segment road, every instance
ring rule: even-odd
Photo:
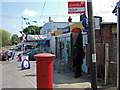
[[[17,56],[20,52],[21,51],[17,51],[15,55],[15,59],[13,61],[10,57],[10,61],[4,61],[0,62],[0,70],[2,74],[0,74],[2,78],[1,81],[2,79],[2,85],[0,82],[0,86],[2,86],[2,88],[36,88],[36,80],[35,75],[36,77],[35,72],[36,68],[32,65],[31,64],[32,68],[31,69],[23,70],[21,70],[21,63],[22,62],[18,61],[18,57]]]
[[[17,55],[21,52],[20,51],[16,51],[15,57],[14,61],[13,59],[12,61],[10,57],[10,61],[6,61],[0,62],[0,80],[2,80],[2,83],[0,83],[0,87],[3,88],[13,88],[11,89],[16,88],[32,88],[32,90],[36,89],[37,88],[36,85],[36,61],[30,61],[31,68],[29,69],[21,70],[21,63],[22,62],[18,61]],[[82,88],[79,90],[83,90],[82,89],[90,87],[91,84],[90,83],[86,75],[84,75],[81,77],[77,79],[76,80],[73,76],[73,72],[69,70],[68,70],[64,72],[62,72],[59,74],[57,69],[55,70],[53,70],[53,86],[54,90],[57,88]],[[57,67],[57,64],[56,65]]]

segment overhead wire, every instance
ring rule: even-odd
[[[56,14],[58,20],[59,9],[60,7],[60,0],[59,0],[58,4],[57,13]]]
[[[45,0],[42,10],[39,20],[39,22],[40,22],[44,9],[46,4],[46,0]],[[38,23],[37,22],[37,24],[38,24]]]

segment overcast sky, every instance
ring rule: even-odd
[[[22,35],[18,32],[21,31],[22,21],[23,23],[23,27],[25,28],[27,26],[25,22],[22,18],[22,17],[29,18],[29,20],[35,21],[39,22],[37,24],[32,22],[31,21],[31,25],[35,25],[40,26],[44,25],[48,20],[49,16],[51,16],[52,20],[55,22],[66,22],[68,21],[68,17],[71,16],[73,22],[79,22],[80,18],[80,14],[68,14],[68,1],[81,1],[79,0],[1,0],[0,4],[1,14],[0,12],[0,17],[2,20],[0,20],[0,25],[0,29],[3,29],[11,33],[11,35],[14,34],[18,34],[20,36]],[[103,18],[103,22],[115,22],[117,21],[117,17],[113,14],[112,15],[112,11],[116,5],[116,3],[120,0],[92,0],[93,2],[93,12],[94,16],[101,16]],[[86,10],[87,12],[87,8],[86,6]],[[2,24],[1,22],[2,21]]]

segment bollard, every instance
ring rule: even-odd
[[[36,60],[37,68],[36,72],[37,70],[37,89],[40,90],[38,89],[42,89],[45,88],[43,89],[53,90],[53,59],[55,56],[55,55],[47,53],[43,53],[35,55],[34,56]]]

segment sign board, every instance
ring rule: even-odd
[[[62,34],[62,29],[58,29],[60,30],[55,31],[55,34],[56,36]]]
[[[115,27],[116,26],[112,27],[112,34],[117,34],[117,26]]]
[[[84,18],[82,21],[82,25],[85,27],[83,31],[86,32],[88,32],[88,18]]]
[[[27,35],[27,40],[30,41],[37,40],[50,39],[50,35]]]
[[[34,46],[38,44],[37,42],[26,42],[22,43],[25,45],[29,45]]]
[[[62,33],[64,34],[65,33],[69,33],[70,31],[70,27],[68,26],[69,27],[62,28]]]
[[[74,33],[81,33],[82,32],[80,28],[75,28],[71,31]]]
[[[30,63],[28,59],[28,56],[24,56],[24,54],[21,58],[22,65],[22,69],[30,69]]]
[[[76,14],[85,13],[85,1],[69,1],[68,4],[68,14]]]
[[[100,18],[94,18],[94,29],[96,30],[100,30]]]
[[[22,69],[30,69],[30,63],[26,58],[24,61],[23,59],[22,65]]]

